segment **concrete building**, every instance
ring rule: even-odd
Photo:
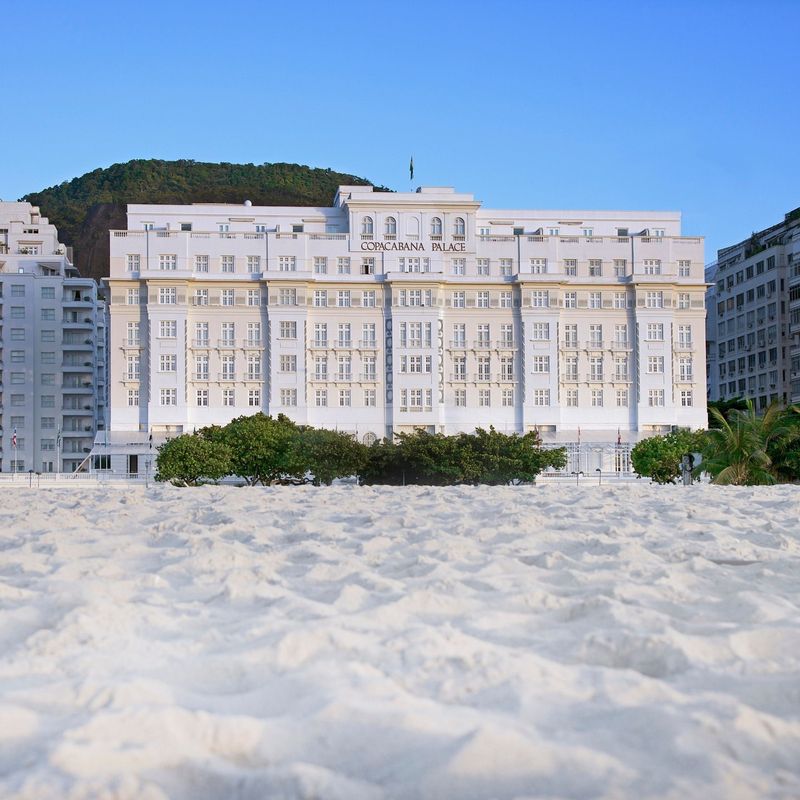
[[[128,206],[128,230],[111,231],[110,297],[111,431],[94,450],[100,467],[140,472],[153,440],[259,411],[287,414],[298,422],[348,431],[365,442],[418,427],[449,433],[490,426],[512,433],[537,429],[546,443],[568,445],[575,466],[614,468],[612,460],[640,437],[682,426],[705,425],[705,318],[702,238],[681,236],[679,212],[485,210],[473,196],[445,188],[423,188],[411,193],[381,193],[369,187],[342,186],[331,208],[254,207],[249,205]]]
[[[48,471],[72,472],[87,460],[99,422],[104,421],[106,412],[105,337],[105,314],[94,280],[81,278],[68,257],[67,249],[58,242],[56,228],[40,215],[39,208],[23,202],[0,202],[0,425],[0,472]]]
[[[784,221],[757,233],[735,245],[719,250],[713,286],[708,289],[707,339],[714,358],[708,377],[708,396],[710,400],[753,399],[758,409],[765,409],[774,399],[784,403],[800,400],[800,257],[800,208],[786,214]]]

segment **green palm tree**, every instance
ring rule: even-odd
[[[711,413],[719,427],[711,429],[706,434],[703,455],[702,470],[711,474],[713,483],[725,485],[761,485],[777,483],[781,476],[781,456],[797,441],[799,428],[790,422],[788,414],[777,402],[773,402],[762,416],[757,413],[752,401],[748,401],[746,410],[736,410],[729,412],[727,420],[718,409],[711,409]]]

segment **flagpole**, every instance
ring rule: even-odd
[[[58,426],[56,442],[57,446],[57,473],[61,473],[62,468],[61,459],[62,436],[61,425]]]
[[[15,426],[13,433],[12,441],[14,453],[14,457],[12,465],[12,481],[17,469],[17,431]]]

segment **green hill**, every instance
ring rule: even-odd
[[[40,207],[42,214],[58,227],[60,242],[73,247],[74,260],[82,275],[99,279],[107,275],[109,252],[109,229],[126,228],[126,203],[151,203],[176,204],[202,202],[240,203],[249,199],[256,205],[329,206],[339,185],[366,185],[371,181],[351,175],[302,165],[281,163],[256,165],[252,164],[206,163],[188,160],[168,161],[147,159],[129,161],[93,171],[56,186],[25,195],[22,199]]]

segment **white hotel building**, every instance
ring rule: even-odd
[[[364,442],[420,427],[448,434],[492,425],[505,432],[539,431],[544,441],[587,451],[572,467],[615,469],[602,450],[625,445],[676,426],[701,427],[706,425],[703,239],[681,236],[679,212],[485,210],[473,196],[445,188],[424,188],[408,193],[375,192],[370,186],[341,186],[332,207],[255,207],[251,205],[128,205],[128,230],[111,231],[110,298],[111,432],[94,450],[113,471],[141,471],[149,441],[260,411],[285,414],[299,422],[351,432]]]

